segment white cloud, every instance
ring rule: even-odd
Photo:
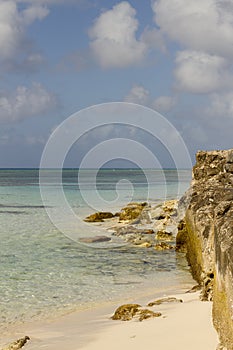
[[[178,53],[177,52],[176,61],[177,66],[175,70],[176,83],[176,87],[181,90],[192,93],[209,93],[229,86],[232,84],[232,80],[227,71],[228,67],[228,64],[226,59],[222,57],[201,52],[186,50]]]
[[[90,0],[17,0],[15,1],[19,3],[30,4],[37,4],[48,5],[48,6],[52,5],[69,4],[74,4],[80,6],[91,6],[91,4]]]
[[[42,85],[34,82],[30,89],[24,86],[19,86],[14,93],[9,94],[0,96],[0,122],[13,122],[18,121],[29,118],[35,116],[42,115],[58,106],[58,101],[55,95],[47,91]]]
[[[233,47],[232,43],[233,31],[233,6],[231,0],[189,0],[187,3],[187,0],[157,0],[153,2],[153,9],[155,13],[155,20],[161,31],[166,34],[169,38],[178,42],[188,48],[198,51],[203,51],[208,53],[222,56],[233,57]]]
[[[112,9],[102,13],[96,20],[93,26],[90,30],[89,35],[92,40],[90,46],[96,59],[103,68],[119,67],[121,68],[140,63],[145,57],[147,50],[147,45],[141,40],[136,38],[136,34],[138,29],[139,24],[136,18],[136,11],[128,2],[124,1],[111,8]]]
[[[14,59],[17,53],[24,53],[24,43],[26,36],[26,30],[28,26],[36,20],[42,20],[50,13],[46,6],[42,5],[34,5],[36,4],[28,5],[24,10],[19,10],[16,1],[12,0],[0,0],[0,61],[2,62]]]
[[[176,105],[177,101],[175,97],[169,96],[160,96],[154,100],[152,104],[153,108],[158,111],[162,113],[163,112],[167,112],[171,110]]]
[[[230,118],[233,123],[233,91],[227,91],[229,92],[219,94],[215,93],[210,95],[210,101],[209,105],[206,109],[206,112],[207,116],[212,116],[221,117],[221,119],[225,118]]]
[[[145,105],[148,103],[149,97],[149,91],[144,88],[143,86],[139,85],[134,85],[127,96],[126,96],[124,100],[127,102],[141,104],[141,105]]]
[[[125,102],[127,102],[139,104],[147,106],[152,108],[159,112],[167,112],[171,110],[175,106],[177,102],[177,98],[173,96],[160,96],[154,99],[151,95],[149,91],[142,85],[134,85],[124,99]]]

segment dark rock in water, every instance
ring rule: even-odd
[[[165,242],[161,242],[157,244],[154,246],[154,249],[159,251],[168,250],[173,250],[174,248],[175,247]]]
[[[156,312],[146,309],[141,309],[143,310],[139,310],[138,313],[137,312],[139,318],[138,318],[140,322],[149,318],[160,317],[162,314],[160,312]]]
[[[114,216],[115,215],[110,212],[99,212],[95,213],[89,216],[84,219],[85,222],[103,222],[105,218],[106,219],[113,218]]]
[[[130,225],[127,226],[115,228],[115,232],[114,235],[119,236],[121,236],[133,234],[147,235],[154,234],[154,230],[152,229],[140,229],[134,226]]]
[[[14,342],[3,348],[2,350],[16,350],[20,349],[26,344],[28,340],[29,340],[31,339],[27,336],[24,337]]]
[[[111,238],[106,236],[96,236],[94,237],[90,237],[80,238],[79,241],[83,243],[99,243],[111,241]]]
[[[141,306],[142,305],[136,304],[124,304],[117,308],[114,314],[111,318],[114,320],[118,320],[127,321],[131,320],[136,314]]]
[[[151,307],[157,305],[159,305],[163,303],[182,303],[183,301],[182,299],[178,299],[174,297],[169,297],[165,298],[159,299],[149,303],[148,304],[147,306]]]

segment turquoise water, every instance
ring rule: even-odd
[[[188,268],[184,257],[173,252],[157,252],[151,249],[138,249],[127,246],[116,247],[109,245],[109,249],[95,249],[87,246],[83,246],[72,240],[57,229],[48,217],[46,209],[56,206],[59,208],[60,203],[53,200],[49,203],[43,203],[40,193],[38,170],[33,169],[25,170],[2,170],[0,172],[0,238],[1,242],[0,263],[0,319],[1,329],[7,329],[10,324],[48,317],[52,314],[57,315],[69,310],[85,307],[86,303],[98,304],[104,301],[117,300],[144,290],[154,288],[165,288],[181,284],[191,280],[187,272]],[[128,169],[121,170],[117,169],[99,170],[93,184],[93,170],[82,170],[82,183],[78,183],[78,174],[76,170],[63,170],[63,188],[67,201],[77,215],[82,217],[97,209],[117,210],[131,200],[138,201],[160,202],[165,199],[173,198],[182,193],[188,188],[191,176],[190,171],[184,170],[179,171],[179,177],[175,170],[150,170],[150,190],[148,196],[148,185],[146,177],[141,170]],[[58,190],[56,172],[52,170],[46,173],[46,186],[48,191],[55,199]],[[107,208],[98,208],[98,201],[94,191],[94,187],[105,204]],[[76,226],[77,231],[81,231],[82,236],[88,233]],[[69,222],[65,223],[68,228],[73,225]],[[94,234],[97,228],[92,226],[91,229]]]

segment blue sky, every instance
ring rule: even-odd
[[[192,157],[198,149],[215,149],[232,148],[233,112],[233,76],[232,69],[233,47],[233,0],[138,0],[132,1],[92,0],[0,0],[0,167],[38,167],[42,151],[51,133],[58,125],[72,114],[84,108],[100,103],[120,101],[140,104],[158,111],[173,124],[183,138]],[[77,148],[74,162],[68,165],[77,165],[86,151],[101,140],[101,136],[94,133],[88,137],[88,146],[81,143]],[[135,139],[148,146],[148,136],[138,133]],[[113,138],[116,133],[111,130],[108,135],[104,132],[104,139]],[[168,156],[164,164],[168,167],[170,161]]]

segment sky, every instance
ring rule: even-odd
[[[132,1],[86,0],[0,0],[0,167],[39,167],[42,152],[52,132],[71,115],[90,106],[113,102],[135,103],[155,110],[170,122],[182,137],[193,160],[197,149],[232,149],[233,108],[233,0],[136,0]],[[77,166],[88,151],[101,142],[123,135],[148,147],[163,160],[163,166],[169,166],[171,160],[162,148],[140,129],[135,132],[123,125],[112,128],[102,127],[94,130],[80,140],[70,153],[67,166]]]

